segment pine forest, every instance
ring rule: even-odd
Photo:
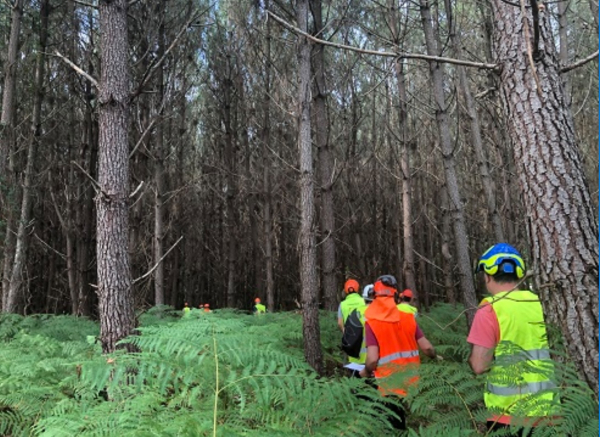
[[[519,285],[534,292],[541,303],[555,370],[561,412],[549,426],[523,427],[532,436],[597,436],[599,363],[598,310],[598,263],[599,137],[598,0],[8,0],[0,4],[0,436],[439,436],[514,435],[486,429],[485,376],[473,373],[467,336],[487,286],[475,272],[481,255],[495,243],[509,243],[521,252],[526,268]],[[394,275],[398,290],[413,290],[418,325],[440,354],[439,360],[422,356],[418,387],[402,402],[409,428],[399,433],[389,424],[394,408],[360,378],[345,378],[338,309],[347,279],[357,279],[361,290],[382,275]],[[252,314],[258,297],[267,314]]]

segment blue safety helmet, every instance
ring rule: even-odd
[[[502,273],[515,274],[518,279],[523,278],[526,270],[524,261],[520,253],[513,247],[506,243],[499,243],[492,246],[484,252],[477,264],[476,272],[483,271],[487,274],[492,276],[498,273]]]

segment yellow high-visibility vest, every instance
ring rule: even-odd
[[[396,305],[399,310],[406,313],[416,315],[418,311],[419,310],[415,307],[407,303],[401,303]]]
[[[498,320],[500,332],[500,341],[495,350],[495,359],[487,377],[487,386],[484,396],[486,407],[495,414],[524,417],[540,417],[553,415],[555,403],[555,391],[556,385],[553,381],[554,375],[554,365],[551,359],[541,304],[537,295],[527,290],[498,293],[483,300],[492,304]]]
[[[366,342],[364,330],[365,321],[364,314],[367,308],[367,306],[362,296],[357,293],[351,293],[346,296],[345,301],[342,301],[340,305],[341,309],[343,322],[345,323],[347,319],[354,309],[357,309],[359,313],[361,322],[363,326],[363,340],[359,358],[348,357],[350,363],[364,364],[366,360]]]

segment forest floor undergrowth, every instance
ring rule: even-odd
[[[374,435],[449,436],[503,435],[484,431],[486,413],[482,398],[484,379],[473,375],[465,361],[469,353],[464,322],[458,308],[442,304],[419,316],[419,325],[444,359],[438,362],[423,357],[418,389],[407,398],[408,431],[399,434],[391,429],[379,393],[359,380],[344,377],[343,356],[339,346],[341,336],[333,313],[321,312],[321,339],[327,375],[319,377],[304,361],[301,314],[289,312],[253,316],[233,310],[217,310],[207,313],[194,310],[186,317],[169,307],[153,308],[139,315],[140,334],[126,339],[140,352],[128,353],[122,350],[108,356],[101,354],[98,323],[82,318],[41,314],[24,317],[11,314],[0,316],[0,436],[304,436],[369,436]],[[580,380],[568,363],[558,366],[562,415],[554,426],[536,429],[533,436],[596,436],[598,431],[598,401],[592,391]]]

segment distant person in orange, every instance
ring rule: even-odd
[[[418,315],[418,311],[416,307],[412,305],[414,296],[412,290],[406,288],[400,295],[399,300],[400,298],[400,303],[396,304],[398,309],[403,312],[413,314],[416,318]]]
[[[210,308],[210,305],[207,303],[205,303],[203,307],[204,307],[204,312],[212,312]]]

